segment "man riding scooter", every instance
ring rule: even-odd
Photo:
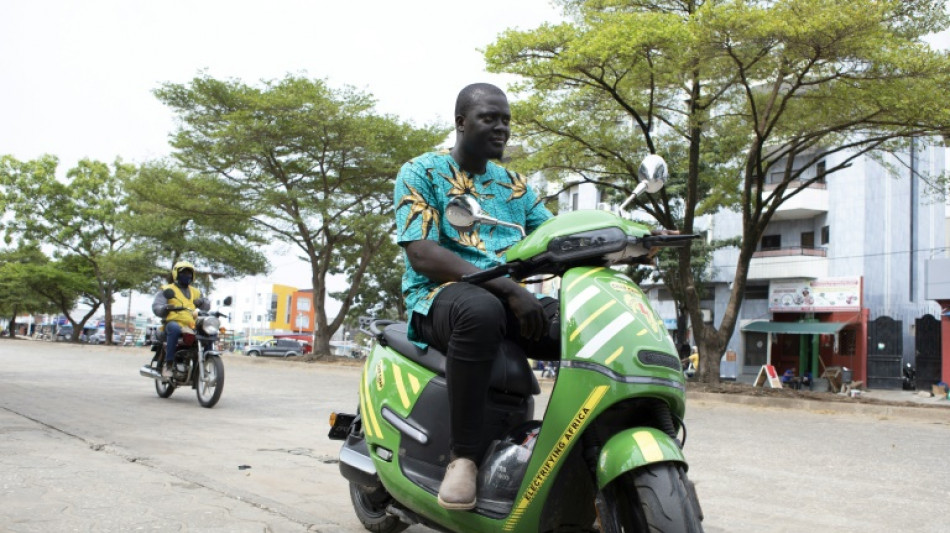
[[[449,396],[452,458],[439,491],[439,504],[448,509],[465,510],[475,507],[477,467],[484,405],[494,358],[503,339],[509,338],[529,349],[533,359],[557,358],[558,342],[551,332],[551,324],[558,311],[558,302],[552,298],[540,299],[506,276],[478,285],[458,282],[462,276],[501,264],[504,251],[522,238],[518,230],[499,227],[490,233],[458,232],[449,225],[444,215],[450,198],[464,193],[473,196],[484,211],[530,232],[552,216],[523,177],[490,161],[501,158],[510,134],[510,108],[503,90],[485,83],[466,86],[458,95],[455,112],[456,145],[449,152],[424,154],[405,164],[398,174],[395,191],[398,242],[405,249],[406,267],[402,286],[410,316],[409,337],[421,346],[429,344],[446,354],[446,379]]]

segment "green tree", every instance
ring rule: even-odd
[[[138,289],[143,293],[157,292],[156,285],[170,282],[170,272],[174,264],[180,260],[186,260],[196,265],[205,293],[212,291],[214,279],[239,277],[264,273],[267,268],[267,257],[260,251],[266,240],[243,209],[240,191],[230,186],[219,175],[190,173],[167,161],[152,161],[144,164],[125,183],[130,215],[127,220],[127,229],[142,240],[140,247],[149,258],[152,272]]]
[[[55,304],[43,295],[35,291],[32,284],[34,280],[33,273],[48,262],[48,258],[34,245],[25,245],[15,248],[0,252],[0,314],[9,319],[8,332],[11,338],[15,336],[16,330],[16,318],[22,315],[45,314],[55,310]]]
[[[28,272],[24,274],[25,283],[36,293],[50,301],[56,310],[65,317],[72,326],[71,342],[78,342],[86,323],[92,318],[102,305],[99,296],[99,291],[90,265],[83,259],[75,255],[68,255],[57,261],[43,261],[31,264]],[[85,309],[84,313],[77,314],[78,309]],[[83,308],[78,307],[79,302],[83,304]]]
[[[157,97],[177,113],[181,125],[172,142],[176,157],[185,168],[200,174],[216,174],[235,191],[236,201],[259,229],[290,246],[310,265],[315,308],[314,356],[328,354],[330,336],[342,325],[371,265],[381,253],[391,253],[392,182],[401,163],[437,145],[448,132],[436,127],[416,127],[376,112],[373,97],[351,89],[333,90],[324,81],[292,76],[253,87],[236,80],[223,81],[201,76],[186,84],[166,84],[156,92]],[[339,296],[342,306],[336,317],[328,318],[325,305],[328,276],[342,273],[350,284]]]
[[[128,211],[124,201],[125,196],[122,184],[136,171],[135,167],[117,160],[112,167],[99,161],[83,160],[67,172],[65,181],[56,177],[57,159],[47,155],[35,161],[21,162],[6,155],[0,161],[0,179],[4,185],[7,207],[12,214],[5,227],[8,239],[16,236],[26,242],[52,247],[54,257],[72,256],[86,265],[88,273],[96,286],[95,298],[104,307],[106,342],[112,344],[112,306],[114,293],[137,286],[146,271],[143,252],[135,247],[136,237],[127,231],[124,224]]]
[[[691,248],[680,250],[678,274],[700,351],[702,380],[719,381],[718,362],[735,328],[752,254],[778,206],[819,179],[813,167],[831,154],[837,156],[825,176],[841,170],[863,155],[886,148],[893,141],[945,132],[950,119],[946,98],[950,68],[947,54],[931,50],[920,38],[948,26],[944,2],[935,0],[650,0],[562,0],[570,21],[529,31],[508,31],[485,51],[489,70],[520,75],[525,80],[516,87],[526,98],[514,111],[534,152],[529,159],[535,168],[576,175],[628,191],[633,186],[637,161],[647,152],[682,153],[682,159],[670,159],[673,175],[682,174],[683,181],[655,195],[641,197],[639,204],[664,227],[693,232],[697,216],[724,205],[742,214],[742,238],[730,298],[718,327],[706,326],[701,319],[698,282],[690,270]]]

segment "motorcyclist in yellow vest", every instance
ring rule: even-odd
[[[165,364],[162,370],[163,379],[171,377],[174,360],[175,348],[183,333],[194,333],[196,322],[196,310],[201,309],[206,311],[210,309],[210,301],[202,297],[199,289],[190,286],[194,279],[195,269],[191,263],[182,261],[175,264],[171,272],[172,283],[163,285],[153,301],[152,307],[153,313],[163,319],[163,326],[166,337],[165,356]],[[175,295],[170,298],[166,297],[165,292],[169,288]],[[184,310],[169,310],[183,306]]]

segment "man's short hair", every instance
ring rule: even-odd
[[[458,95],[455,108],[455,116],[465,116],[475,103],[481,96],[491,94],[498,94],[505,96],[504,91],[496,86],[488,83],[474,83],[463,88]]]

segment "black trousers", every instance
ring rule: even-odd
[[[486,289],[467,283],[454,283],[441,290],[434,300],[428,315],[413,314],[413,327],[423,341],[446,354],[446,378],[450,406],[451,451],[455,457],[466,457],[479,462],[478,452],[484,417],[484,410],[493,363],[503,339],[509,339],[521,346],[529,357],[541,360],[558,360],[560,347],[558,318],[559,302],[552,298],[542,298],[541,303],[551,326],[542,339],[536,342],[521,337],[518,321],[504,302]]]

